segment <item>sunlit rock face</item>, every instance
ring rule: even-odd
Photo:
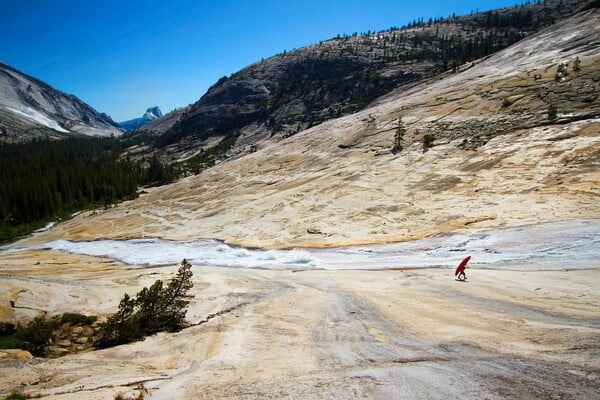
[[[62,138],[81,135],[102,137],[119,136],[123,133],[112,119],[105,114],[100,113],[74,96],[62,92],[5,64],[0,63],[0,142],[14,142],[30,140],[36,138]]]
[[[449,18],[438,18],[403,29],[393,28],[379,32],[366,32],[340,36],[298,49],[288,50],[256,62],[228,76],[223,76],[194,103],[165,117],[143,126],[131,135],[133,139],[151,146],[137,149],[143,153],[162,149],[171,160],[186,159],[226,138],[236,140],[220,157],[229,158],[245,154],[290,137],[316,125],[365,109],[376,99],[395,90],[409,90],[420,82],[440,76],[440,73],[452,74],[470,67],[475,62],[577,12],[586,4],[586,0],[554,0],[543,2],[532,2],[519,6]]]

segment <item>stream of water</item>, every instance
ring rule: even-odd
[[[39,249],[57,250],[69,253],[111,258],[130,265],[149,266],[179,263],[184,258],[196,265],[204,265],[245,268],[289,269],[295,270],[310,269],[366,269],[454,267],[466,255],[472,255],[471,265],[480,268],[528,270],[553,269],[587,269],[600,267],[600,220],[580,220],[574,221],[531,224],[518,227],[474,231],[464,234],[440,235],[424,239],[393,244],[360,246],[330,249],[260,250],[229,246],[214,240],[173,241],[156,239],[110,240],[80,241],[58,240],[31,247],[10,247],[1,251],[19,251],[32,248]]]

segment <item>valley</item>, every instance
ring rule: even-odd
[[[23,322],[37,315],[54,316],[70,311],[104,319],[115,311],[124,293],[132,294],[160,279],[171,280],[184,257],[192,262],[193,296],[186,317],[190,326],[178,332],[160,332],[141,341],[101,350],[86,349],[55,358],[40,358],[19,350],[0,350],[0,397],[15,393],[55,400],[135,398],[156,399],[270,398],[469,399],[595,399],[600,391],[600,202],[600,10],[593,6],[503,50],[415,84],[396,88],[360,110],[301,130],[286,138],[271,137],[198,173],[158,187],[146,188],[137,198],[87,211],[0,248],[0,321]],[[453,278],[454,267],[465,255],[473,255],[465,283]],[[179,145],[191,145],[183,140],[171,149],[180,158]]]

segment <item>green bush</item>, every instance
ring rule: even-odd
[[[81,314],[75,313],[64,313],[60,319],[60,324],[69,323],[72,325],[80,324],[85,325],[91,325],[97,320],[97,316],[86,316]]]
[[[35,317],[28,325],[26,329],[22,331],[24,341],[23,348],[32,354],[37,356],[41,356],[44,354],[45,348],[50,342],[53,334],[54,324],[52,321],[46,321],[41,317]]]

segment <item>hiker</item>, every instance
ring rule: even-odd
[[[460,263],[457,267],[455,271],[455,278],[456,276],[459,281],[466,281],[466,275],[465,271],[467,263],[468,263],[471,258],[471,256],[466,256]]]

